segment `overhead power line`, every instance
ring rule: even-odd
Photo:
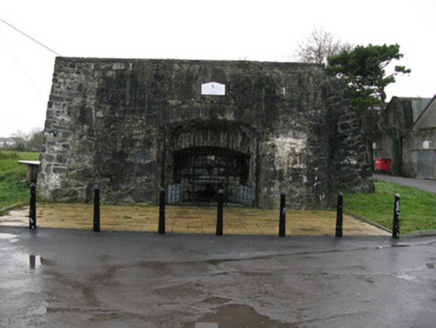
[[[7,45],[6,43],[0,35],[0,41],[2,42],[6,49],[14,60],[24,75],[28,80],[32,86],[36,91],[41,98],[43,100],[47,100],[43,96],[37,85],[28,73],[20,63],[19,61],[12,51]]]
[[[30,36],[19,29],[10,24],[1,18],[0,17],[0,21],[7,25],[18,32],[31,40],[44,48],[49,51],[53,53],[58,56],[62,56],[61,55],[43,44]]]

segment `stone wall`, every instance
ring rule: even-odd
[[[225,159],[222,154],[246,159],[247,171],[243,184],[235,187],[249,191],[251,201],[249,205],[267,208],[277,207],[281,190],[288,194],[290,208],[316,208],[327,206],[335,197],[336,191],[371,191],[373,187],[371,171],[364,154],[364,146],[353,111],[349,107],[345,87],[335,79],[328,77],[321,66],[308,64],[256,62],[107,59],[70,58],[58,57],[56,62],[45,128],[45,137],[39,181],[39,195],[46,199],[60,201],[91,201],[93,186],[98,185],[102,188],[102,201],[118,203],[156,203],[159,187],[176,187],[183,191],[184,186],[177,177],[176,156],[198,149],[206,152],[202,157]],[[227,90],[223,96],[201,94],[201,85],[212,81],[224,84]],[[210,168],[209,175],[215,178],[217,168]]]
[[[427,128],[425,129],[410,131],[403,140],[403,176],[411,178],[419,178],[434,179],[436,170],[436,163],[435,159],[436,149],[436,128]],[[423,152],[427,152],[431,154],[429,164],[420,163],[419,153]],[[427,165],[432,164],[430,168],[426,168],[426,172],[422,172],[421,165]],[[427,147],[423,146],[427,143]]]

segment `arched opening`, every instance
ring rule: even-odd
[[[253,206],[255,201],[257,150],[257,136],[251,128],[236,122],[220,121],[198,121],[179,124],[167,128],[166,148],[163,152],[165,156],[164,166],[166,174],[163,178],[168,191],[168,203],[203,204],[214,203],[219,189],[223,190],[225,202],[229,203]]]
[[[185,190],[181,200],[183,202],[212,202],[216,199],[216,195],[220,189],[224,191],[224,200],[228,202],[239,203],[246,203],[251,202],[251,195],[244,194],[242,187],[247,185],[249,172],[250,156],[246,154],[233,150],[217,147],[199,147],[195,148],[189,148],[174,152],[174,180],[177,184],[181,184]]]

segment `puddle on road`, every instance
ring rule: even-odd
[[[29,258],[29,268],[34,269],[38,266],[41,265],[42,265],[43,259],[41,257],[33,255],[30,255]]]
[[[18,240],[16,237],[18,236],[13,234],[7,233],[0,233],[0,239],[7,240],[12,243],[14,243],[18,241]]]
[[[37,269],[40,267],[54,264],[54,261],[46,259],[41,256],[37,255],[15,254],[11,256],[14,260],[14,262],[21,266],[21,265],[25,265],[29,267],[31,269]]]
[[[56,264],[56,262],[52,260],[50,260],[41,256],[29,255],[29,267],[33,269],[37,268],[41,266],[51,266]]]
[[[0,233],[0,239],[11,239],[16,237],[16,235],[7,233]]]
[[[228,328],[244,328],[248,327],[253,328],[289,328],[294,326],[289,323],[284,323],[272,320],[269,318],[258,313],[250,306],[237,304],[229,304],[219,307],[217,312],[212,314],[208,314],[193,325],[186,326],[189,328],[201,328],[205,327]]]

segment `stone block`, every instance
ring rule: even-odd
[[[41,159],[44,170],[40,183],[48,189],[42,193],[52,200],[89,201],[89,185],[97,181],[104,189],[105,200],[112,202],[155,202],[160,186],[172,188],[179,193],[178,199],[189,201],[189,196],[214,201],[217,188],[225,188],[229,201],[245,205],[254,204],[267,208],[277,207],[281,190],[289,193],[289,201],[296,208],[327,207],[332,190],[371,190],[371,178],[364,154],[365,150],[356,119],[347,99],[345,85],[326,75],[321,66],[309,64],[216,61],[101,59],[58,57],[56,62],[45,127],[45,139]],[[226,93],[222,96],[201,95],[201,84],[214,81],[226,85]],[[62,191],[55,187],[61,184],[66,188]]]

